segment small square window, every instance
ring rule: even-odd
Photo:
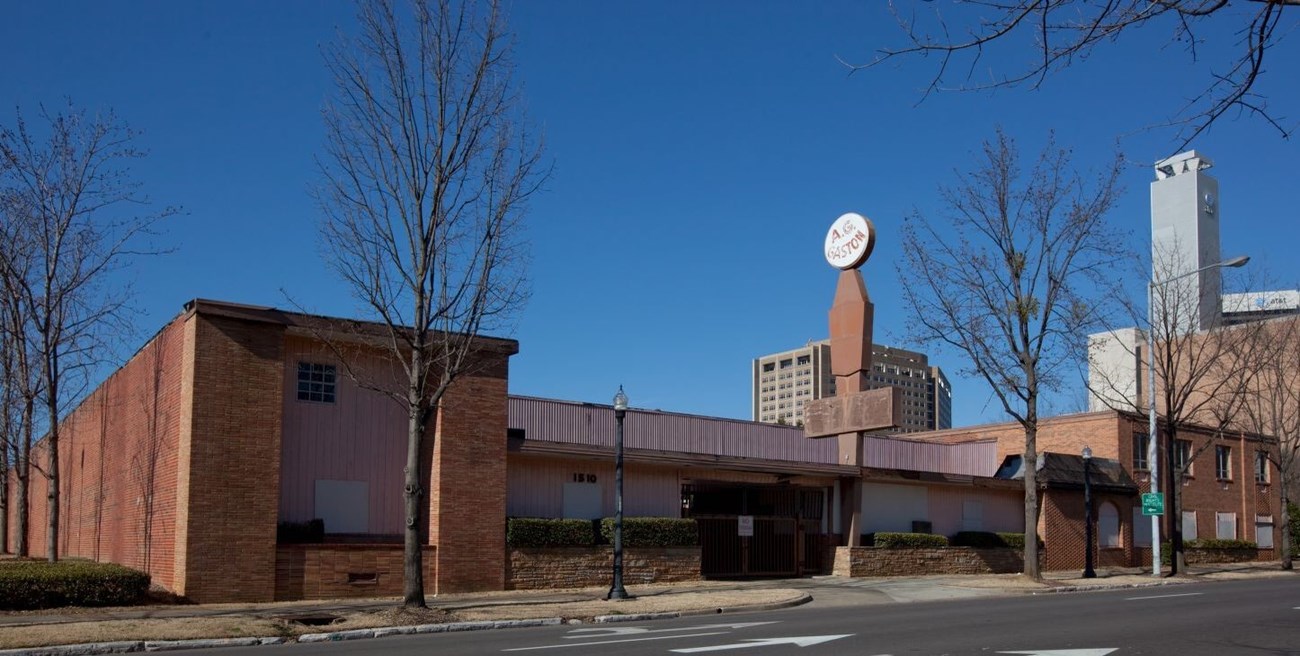
[[[336,369],[334,365],[300,362],[298,366],[297,377],[297,400],[326,403],[334,403],[336,399]]]

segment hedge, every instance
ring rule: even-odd
[[[873,539],[874,546],[882,548],[925,548],[946,547],[950,545],[947,536],[921,533],[876,532]]]
[[[1198,539],[1196,540],[1189,540],[1184,542],[1184,548],[1189,549],[1243,549],[1254,550],[1258,548],[1255,542],[1242,540],[1230,539]]]
[[[512,518],[507,520],[506,536],[508,545],[518,547],[546,547],[591,546],[594,542],[594,534],[591,521],[583,519],[551,519],[529,518]]]
[[[693,519],[686,519],[651,517],[625,517],[623,521],[623,547],[668,547],[695,546],[699,544],[697,522]],[[613,518],[604,518],[601,522],[601,534],[604,539],[612,544],[614,523]]]
[[[1290,549],[1292,557],[1300,557],[1300,506],[1292,502],[1287,503],[1288,527],[1290,534]]]
[[[128,605],[138,602],[147,592],[151,581],[148,574],[116,564],[73,560],[66,560],[55,563],[44,561],[13,561],[0,564],[0,610],[26,610],[72,606],[105,606]]]

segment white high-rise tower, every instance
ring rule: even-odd
[[[1217,181],[1204,171],[1212,167],[1212,161],[1194,151],[1188,151],[1155,163],[1157,180],[1151,183],[1152,280],[1164,280],[1220,262],[1219,212],[1219,190]],[[1217,267],[1202,272],[1188,280],[1191,294],[1179,289],[1174,298],[1186,299],[1187,307],[1178,307],[1175,328],[1178,333],[1209,329],[1219,323],[1221,310],[1221,271]],[[1153,317],[1156,325],[1162,325],[1161,304],[1157,302]]]

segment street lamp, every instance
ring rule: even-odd
[[[1156,435],[1156,410],[1154,310],[1154,294],[1157,287],[1162,287],[1172,282],[1216,268],[1237,268],[1245,265],[1250,260],[1249,256],[1239,256],[1234,258],[1216,263],[1162,280],[1152,279],[1148,287],[1148,388],[1149,392],[1148,405],[1149,424],[1147,461],[1150,474],[1150,490],[1153,494],[1158,491],[1158,441]],[[1160,515],[1151,515],[1152,548],[1152,577],[1161,577],[1160,539]],[[1173,478],[1171,470],[1169,477],[1172,485]],[[1171,522],[1176,520],[1171,517]]]
[[[613,550],[613,583],[606,599],[623,600],[631,598],[623,586],[623,547],[622,542],[623,496],[623,425],[628,403],[628,398],[621,385],[613,400],[616,420],[615,435],[615,508]]]
[[[1094,538],[1092,509],[1090,474],[1090,465],[1092,454],[1091,448],[1085,445],[1082,451],[1084,488],[1085,522],[1085,569],[1083,573],[1083,578],[1096,578],[1094,567],[1093,546]]]

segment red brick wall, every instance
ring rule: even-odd
[[[1044,569],[1049,570],[1083,569],[1086,563],[1085,542],[1085,510],[1082,490],[1048,490],[1041,500],[1045,530],[1041,536],[1046,546]],[[1101,548],[1099,533],[1094,533],[1093,550],[1095,567],[1129,567],[1143,564],[1133,546],[1133,518],[1132,509],[1138,498],[1133,496],[1094,493],[1094,531],[1100,531],[1099,516],[1104,503],[1114,504],[1118,514],[1121,546]]]
[[[864,577],[877,576],[908,576],[942,574],[966,574],[1015,573],[1023,571],[1023,555],[1021,551],[1007,548],[993,549],[979,549],[967,547],[916,548],[839,547],[835,551],[833,573],[838,576]]]
[[[403,572],[404,550],[401,544],[287,544],[276,547],[275,576],[275,600],[331,599],[357,597],[363,598],[401,596],[403,592]],[[436,579],[436,548],[426,545],[423,554],[425,580]]]
[[[507,390],[503,355],[499,378],[486,375],[459,378],[444,396],[438,416],[436,437],[433,441],[429,501],[429,542],[437,546],[438,576],[429,590],[435,594],[480,590],[499,590],[505,587],[506,554],[505,549]]]
[[[173,570],[176,517],[176,484],[179,434],[181,430],[182,365],[186,320],[179,318],[170,323],[64,418],[61,427],[61,497],[60,555],[119,563],[148,572],[156,583],[172,589],[177,583]],[[47,549],[47,480],[36,472],[31,478],[31,494],[29,542],[32,556],[45,557]],[[10,547],[16,543],[16,504],[10,504]],[[44,450],[38,446],[33,452],[33,461],[45,465]]]
[[[188,432],[182,431],[182,455],[188,455],[188,488],[182,497],[185,502],[183,558],[184,578],[177,592],[197,601],[271,601],[274,597],[280,462],[280,441],[283,383],[283,325],[240,320],[199,313],[190,318],[194,337],[191,421]]]

